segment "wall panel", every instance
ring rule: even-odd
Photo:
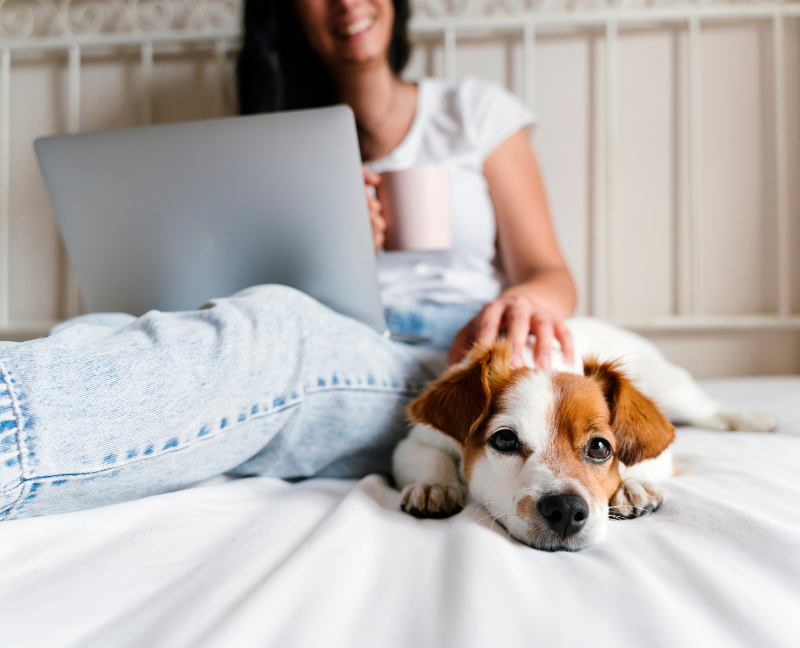
[[[614,217],[614,316],[645,323],[691,312],[692,277],[683,261],[693,240],[685,226],[691,216],[689,56],[686,20],[651,26],[620,26],[618,39],[617,207]],[[700,37],[703,246],[702,311],[708,315],[770,314],[777,310],[777,216],[774,126],[772,28],[769,18],[730,23],[702,21]],[[532,96],[539,121],[533,139],[545,179],[556,230],[580,291],[579,314],[596,312],[601,302],[591,289],[604,282],[592,244],[593,226],[608,216],[605,19],[574,28],[536,30],[533,92],[526,77],[521,19],[509,18],[512,28],[458,30],[457,35],[456,76],[473,75],[505,85],[521,97]],[[11,320],[56,321],[65,312],[63,250],[31,148],[34,137],[67,131],[67,56],[63,50],[46,56],[14,53],[11,80],[11,135],[10,264]],[[222,85],[212,41],[210,46],[155,44],[151,119],[156,123],[208,118],[235,112],[233,69],[235,52],[228,52]],[[799,333],[757,331],[649,334],[668,355],[699,375],[800,372]],[[113,47],[82,52],[81,128],[88,131],[138,125],[143,115],[141,53],[137,47]],[[793,312],[800,311],[800,164],[800,19],[785,18],[788,205]],[[441,29],[418,11],[416,50],[405,76],[445,75],[445,53]],[[475,24],[495,24],[504,15],[501,2],[478,2],[484,15]],[[577,3],[564,11],[587,11]],[[634,1],[629,10],[645,10]],[[186,13],[180,25],[192,22]]]

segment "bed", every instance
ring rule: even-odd
[[[774,412],[780,422],[776,434],[719,433],[681,428],[674,447],[681,474],[663,485],[668,501],[657,514],[631,521],[612,521],[605,542],[575,554],[537,552],[517,542],[475,502],[449,520],[418,520],[399,511],[399,493],[380,475],[353,481],[313,479],[297,483],[265,478],[219,478],[179,492],[77,513],[0,523],[0,648],[99,647],[325,647],[469,646],[792,647],[800,645],[800,377],[726,379],[704,383],[709,391],[729,404]],[[799,36],[797,2],[703,0],[698,2],[419,0],[411,27],[417,50],[409,73],[456,77],[475,73],[512,86],[542,118],[537,138],[554,210],[563,220],[559,233],[590,313],[666,340],[670,359],[702,376],[798,371],[798,274],[790,254],[797,241],[796,206],[797,94],[787,80],[796,77]],[[30,145],[36,136],[232,114],[233,62],[239,42],[240,0],[0,0],[0,339],[31,339],[80,311],[80,298],[52,218]]]
[[[398,511],[399,495],[382,476],[372,475],[358,481],[313,479],[294,484],[271,478],[215,479],[187,490],[93,510],[0,524],[0,643],[4,648],[72,646],[88,647],[335,646],[613,646],[617,648],[652,646],[798,646],[800,637],[800,377],[722,379],[703,383],[713,395],[737,406],[775,412],[780,422],[775,434],[719,433],[683,428],[678,431],[674,454],[682,474],[664,483],[668,503],[656,514],[632,521],[612,521],[606,541],[579,553],[545,553],[517,543],[474,502],[450,520],[419,520]]]

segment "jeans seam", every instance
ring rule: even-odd
[[[283,412],[298,407],[306,398],[300,397],[296,401],[268,411],[263,411],[249,417],[244,421],[239,422],[203,436],[194,438],[189,442],[178,447],[163,450],[156,454],[136,457],[99,470],[77,473],[69,473],[54,475],[37,476],[31,479],[37,481],[92,476],[116,470],[122,467],[181,451],[204,441],[216,438],[223,430],[228,431],[246,422],[256,419]],[[346,391],[381,392],[398,393],[412,396],[416,392],[412,390],[395,388],[343,385],[332,386],[309,388],[302,390],[302,394],[307,395],[328,391]],[[19,498],[9,510],[8,515],[19,500]]]
[[[37,481],[63,478],[91,476],[116,470],[122,467],[181,451],[208,440],[216,438],[223,430],[228,431],[233,429],[248,421],[283,412],[296,407],[301,404],[302,399],[297,400],[299,401],[268,411],[253,415],[244,421],[238,422],[233,425],[222,428],[218,430],[214,433],[210,433],[201,437],[196,437],[190,441],[182,445],[145,456],[141,456],[127,460],[99,470],[79,473],[69,473],[54,475],[38,476],[34,478]]]
[[[230,431],[246,422],[276,414],[298,407],[305,400],[304,396],[323,392],[340,391],[355,391],[379,393],[394,393],[406,395],[414,395],[418,391],[413,389],[363,385],[328,385],[324,387],[315,386],[300,390],[302,395],[295,401],[267,411],[263,410],[257,414],[249,416],[245,421],[237,421],[231,425],[200,437],[196,437],[185,444],[149,455],[141,456],[120,462],[106,468],[87,472],[57,474],[31,477],[30,481],[46,481],[64,478],[70,478],[94,476],[120,469],[126,466],[170,454],[182,451],[204,441],[213,439],[224,431]],[[8,517],[19,502],[22,494],[18,497],[6,513],[4,519]],[[20,451],[20,467],[22,467],[21,460],[21,448]],[[5,368],[0,364],[0,372]],[[20,443],[18,433],[18,449]],[[19,429],[19,417],[17,423]]]
[[[21,433],[21,416],[16,395],[13,389],[10,374],[4,363],[0,359],[0,374],[1,375],[11,402],[11,406],[15,421],[18,458],[21,485],[20,489],[20,493],[16,499],[7,509],[3,519],[7,519],[20,500],[24,491],[25,480],[24,473]]]
[[[350,385],[345,385],[327,386],[322,387],[317,386],[306,389],[306,394],[312,394],[335,391],[377,392],[392,393],[406,395],[414,395],[420,392],[418,389],[410,388],[398,388],[378,386]]]
[[[238,421],[232,425],[228,425],[214,432],[210,432],[200,437],[196,437],[179,446],[148,455],[136,457],[122,461],[106,468],[83,473],[65,473],[61,475],[49,475],[38,477],[34,479],[57,479],[63,477],[81,477],[89,475],[97,475],[142,461],[146,461],[184,450],[204,441],[217,438],[223,431],[227,432],[238,427],[243,423],[268,416],[272,414],[278,414],[298,406],[304,401],[301,397],[295,402],[264,412],[252,415],[243,421]]]

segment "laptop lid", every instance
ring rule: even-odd
[[[212,298],[226,296],[254,284],[279,283],[299,289],[331,308],[384,333],[386,324],[379,296],[376,265],[353,112],[346,105],[326,108],[43,138],[34,142],[37,156],[87,311],[124,312],[138,316],[149,310],[174,311],[196,309]]]

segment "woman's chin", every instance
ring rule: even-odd
[[[350,44],[340,47],[336,57],[343,65],[350,66],[364,66],[371,65],[375,63],[382,63],[386,61],[386,53],[379,48],[371,47],[363,47],[359,42],[354,46]]]
[[[387,39],[382,37],[376,28],[378,26],[374,25],[364,31],[352,36],[343,37],[335,37],[333,45],[334,45],[331,59],[336,59],[349,64],[370,63],[387,60]]]

